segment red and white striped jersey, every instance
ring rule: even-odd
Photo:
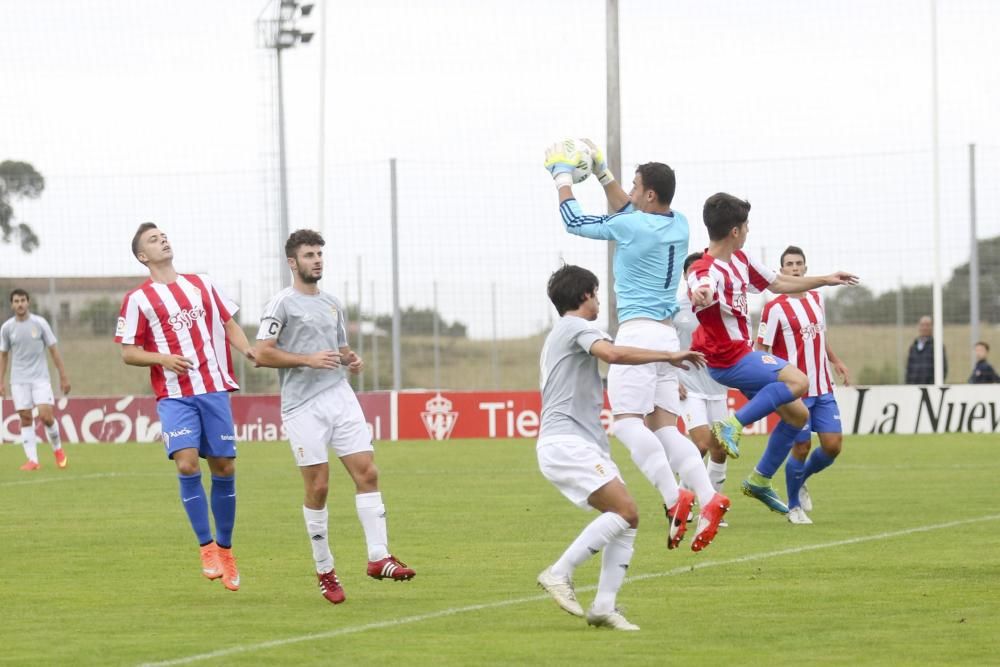
[[[712,257],[706,248],[701,259],[694,262],[689,269],[688,278],[689,294],[702,285],[707,285],[714,290],[711,305],[693,308],[701,326],[693,333],[691,349],[705,354],[708,367],[729,368],[752,350],[753,336],[747,302],[747,290],[757,293],[764,291],[776,278],[775,272],[738,250],[733,252],[729,262]]]
[[[757,342],[771,347],[771,352],[799,368],[809,379],[808,397],[833,392],[834,384],[826,348],[826,329],[823,299],[818,291],[810,291],[800,298],[780,295],[765,306],[758,332]]]
[[[223,295],[205,274],[179,274],[176,282],[168,284],[156,283],[150,280],[126,295],[118,319],[115,339],[117,343],[140,346],[145,350],[170,355],[182,355],[194,363],[187,373],[177,374],[157,364],[150,367],[151,384],[157,399],[191,396],[214,392],[238,390],[224,327],[239,307]]]

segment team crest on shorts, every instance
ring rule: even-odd
[[[763,363],[776,366],[777,362],[773,356],[767,355],[762,355],[761,359]]]
[[[602,464],[596,464],[595,467],[596,472],[601,476],[606,476],[606,472]]]

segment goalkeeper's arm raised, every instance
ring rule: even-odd
[[[611,210],[622,211],[630,202],[629,196],[617,181],[614,175],[608,166],[606,158],[602,150],[590,139],[582,139],[591,148],[593,159],[593,172],[603,187]]]

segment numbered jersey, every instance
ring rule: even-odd
[[[801,297],[790,297],[784,294],[767,303],[763,311],[757,339],[760,344],[770,346],[772,353],[798,367],[809,379],[808,397],[817,396],[833,391],[834,385],[826,349],[824,301],[818,291],[808,291]]]
[[[205,274],[180,274],[175,282],[169,284],[157,283],[149,280],[125,296],[117,325],[115,342],[127,345],[136,345],[148,351],[185,357],[193,363],[191,369],[185,373],[175,373],[159,365],[150,366],[151,385],[157,398],[176,398],[216,392],[238,390],[224,326],[238,310],[238,306],[223,295]]]
[[[607,216],[584,215],[576,199],[568,199],[559,206],[566,231],[579,236],[616,242],[613,264],[618,321],[622,322],[636,318],[662,320],[672,317],[677,311],[676,291],[682,276],[682,266],[687,253],[689,237],[688,221],[684,215],[675,211],[664,214],[636,211],[630,204],[618,214]]]
[[[706,248],[702,257],[689,267],[688,278],[689,294],[702,285],[706,285],[713,290],[711,303],[707,306],[694,308],[700,325],[694,332],[691,349],[704,353],[708,366],[716,368],[729,368],[752,350],[753,336],[747,302],[747,291],[758,293],[766,289],[776,278],[775,272],[749,257],[741,251],[734,251],[728,262],[712,257]]]

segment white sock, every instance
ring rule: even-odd
[[[699,451],[694,443],[680,433],[676,426],[668,426],[657,430],[655,434],[663,449],[670,464],[678,473],[683,481],[690,485],[696,494],[699,506],[704,507],[710,503],[715,491],[710,481]]]
[[[53,451],[61,450],[61,439],[57,422],[53,422],[52,426],[46,426],[45,428],[48,439]]]
[[[591,609],[597,614],[607,614],[615,609],[616,597],[624,581],[633,553],[637,530],[630,528],[623,530],[620,534],[609,541],[603,553],[600,575],[596,595]]]
[[[369,561],[377,561],[389,555],[387,544],[386,510],[382,501],[381,492],[376,492],[356,494],[356,506],[359,519],[366,537]]]
[[[328,542],[328,511],[326,507],[316,510],[303,506],[303,513],[316,567],[317,573],[325,573],[334,569],[334,559]]]
[[[37,448],[37,437],[33,425],[27,427],[22,424],[20,439],[26,458],[34,463],[38,463]]]
[[[721,493],[724,484],[726,480],[727,470],[727,462],[716,463],[709,459],[707,463],[707,470],[709,478],[717,493]]]
[[[571,577],[576,568],[601,550],[615,537],[628,528],[628,522],[618,514],[606,511],[589,523],[568,548],[550,568],[553,575],[560,577]]]
[[[651,432],[639,418],[628,418],[614,421],[614,433],[629,450],[632,460],[644,475],[660,492],[666,507],[672,507],[678,498],[678,486],[673,471],[659,439]]]

